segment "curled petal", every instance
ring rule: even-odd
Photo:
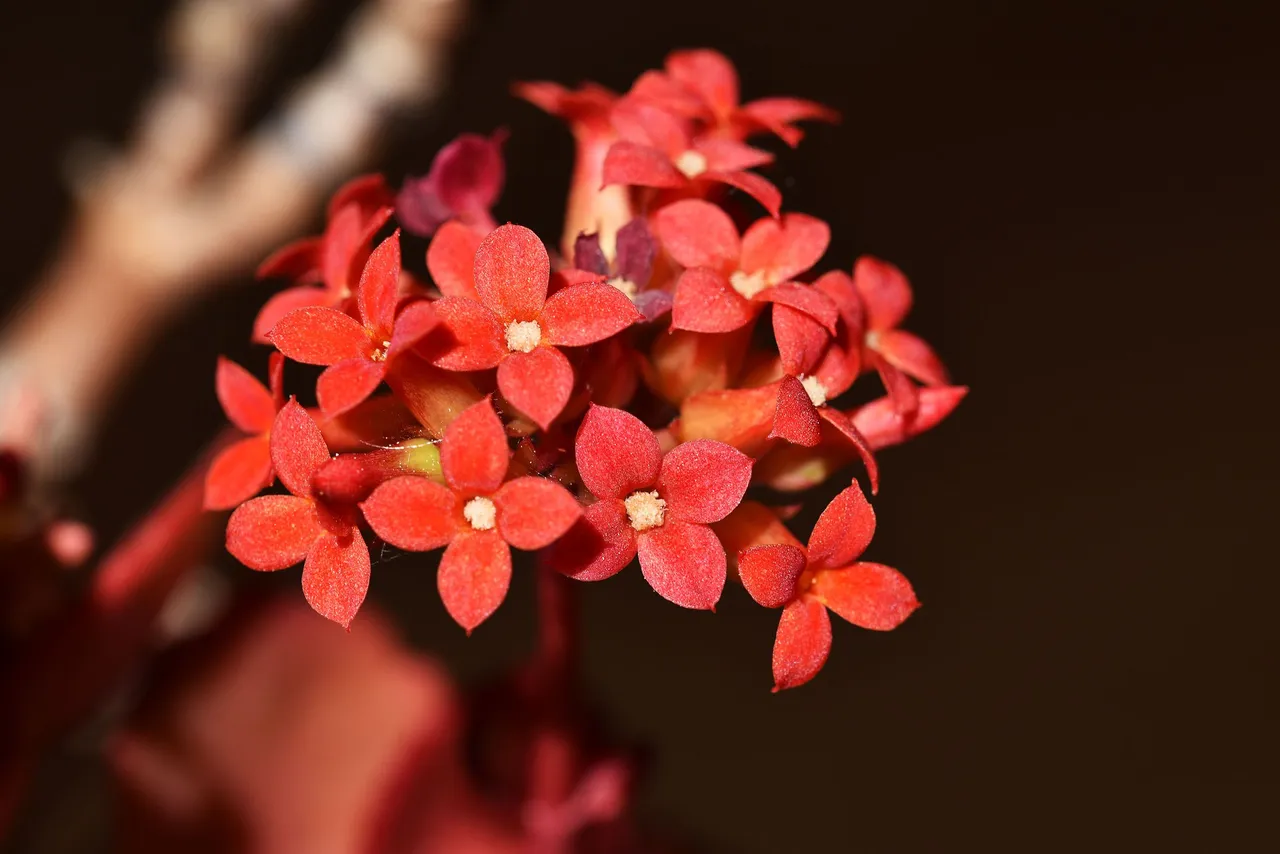
[[[440,450],[441,466],[448,484],[458,493],[487,495],[495,491],[503,481],[510,457],[505,430],[489,399],[485,398],[462,412],[446,429]]]
[[[603,340],[644,319],[630,299],[617,288],[607,284],[584,283],[564,288],[550,297],[543,308],[541,319],[544,341],[561,346],[583,346]]]
[[[283,290],[269,298],[255,318],[251,340],[256,343],[269,343],[269,333],[283,317],[296,309],[315,306],[332,306],[336,304],[336,300],[332,292],[322,287],[301,286]]]
[[[815,120],[837,123],[841,117],[838,112],[814,101],[785,97],[770,97],[756,100],[744,105],[741,109],[739,115],[775,134],[790,146],[794,148],[803,137],[803,132],[794,126],[794,121]]]
[[[742,171],[708,171],[699,176],[701,180],[722,183],[740,190],[753,198],[763,206],[770,215],[778,217],[783,198],[776,186],[766,179],[752,172]]]
[[[398,229],[373,250],[361,274],[357,302],[360,315],[366,327],[389,338],[395,319],[401,270],[400,233]]]
[[[281,410],[277,416],[271,432],[270,447],[272,462],[279,479],[292,494],[308,498],[311,494],[311,478],[317,469],[329,460],[329,453],[320,429],[313,418],[292,398]]]
[[[491,615],[501,604],[507,595],[511,574],[511,557],[509,547],[495,530],[461,534],[454,538],[444,553],[438,569],[437,584],[442,601],[451,617],[469,633]]]
[[[951,414],[968,393],[968,388],[963,386],[951,386],[919,389],[919,408],[914,417],[909,419],[898,412],[891,399],[887,397],[873,401],[852,412],[851,422],[865,437],[869,447],[877,449],[899,444],[932,428]]]
[[[852,445],[857,455],[862,461],[868,473],[872,494],[878,493],[879,478],[878,465],[872,452],[872,447],[870,443],[848,416],[828,406],[818,408],[818,415],[828,424],[835,429],[840,436]]]
[[[791,603],[783,612],[776,635],[773,652],[773,664],[774,692],[797,687],[809,681],[822,669],[829,655],[832,639],[830,620],[825,607],[813,598],[806,596]]]
[[[787,376],[778,384],[773,426],[770,434],[771,438],[781,438],[793,444],[809,447],[817,446],[821,438],[821,419],[818,408],[814,404],[801,382],[793,376]]]
[[[482,302],[503,321],[536,319],[546,299],[550,273],[549,256],[541,241],[530,229],[508,223],[496,229],[483,239],[475,255],[474,277],[476,290]]]
[[[757,545],[738,554],[739,575],[746,590],[757,603],[765,607],[776,608],[782,607],[795,598],[797,584],[806,567],[806,556],[802,549],[787,544]]]
[[[853,273],[855,286],[863,300],[866,311],[868,328],[876,330],[887,329],[897,326],[909,313],[913,299],[911,288],[905,276],[899,268],[894,265],[871,256],[863,256],[856,262]]]
[[[663,462],[657,437],[636,416],[622,410],[593,405],[585,416],[576,436],[575,447],[576,464],[583,483],[591,493],[600,498],[623,499],[633,492],[651,487],[657,480]]]
[[[335,417],[354,408],[370,396],[385,377],[386,361],[374,361],[361,357],[342,361],[326,369],[317,380],[316,393],[321,412],[326,419]]]
[[[815,524],[809,540],[809,562],[814,567],[840,567],[850,564],[863,552],[873,539],[876,523],[874,511],[858,485],[855,481],[852,486],[841,491],[824,510]]]
[[[729,514],[741,501],[750,482],[752,466],[752,459],[731,446],[717,441],[700,439],[682,443],[664,456],[657,482],[658,491],[667,503],[666,510],[669,518],[705,524],[719,521]]]
[[[215,388],[218,399],[229,420],[241,431],[251,434],[265,433],[270,429],[277,410],[276,402],[271,393],[258,379],[241,366],[223,357],[219,357],[216,371]]]
[[[476,253],[483,239],[481,235],[472,229],[456,221],[445,222],[436,233],[427,250],[427,267],[433,281],[444,296],[480,300],[475,288],[473,273]]]
[[[502,396],[545,431],[565,407],[573,388],[574,374],[568,359],[555,347],[541,346],[528,353],[512,353],[498,366],[497,383]]]
[[[755,317],[758,308],[732,288],[724,276],[708,268],[693,268],[684,271],[677,282],[672,308],[672,327],[686,331],[716,333],[727,332],[743,327]]]
[[[865,334],[865,312],[861,297],[854,284],[852,277],[842,271],[828,271],[813,282],[812,287],[826,294],[834,303],[846,327],[844,340],[847,346],[861,345]]]
[[[918,389],[906,374],[877,354],[873,356],[874,365],[889,396],[898,412],[908,419],[913,417],[919,406]]]
[[[621,571],[637,554],[637,537],[620,500],[605,499],[587,507],[579,520],[551,545],[545,556],[547,564],[563,574],[580,581],[598,581],[611,577]]]
[[[457,529],[456,514],[456,496],[451,490],[426,478],[413,476],[403,476],[389,480],[378,486],[360,506],[365,518],[375,533],[383,540],[399,548],[411,551],[429,551],[446,545],[454,536]]]
[[[669,521],[659,527],[645,531],[638,536],[638,552],[642,573],[652,588],[665,599],[686,608],[713,610],[721,595],[727,574],[726,557],[722,545],[712,530],[704,525],[675,521]]]
[[[775,283],[789,280],[812,267],[821,259],[830,242],[830,228],[824,221],[800,213],[788,213],[777,219],[760,219],[743,233],[741,265],[743,270],[750,273],[764,270]]]
[[[824,327],[828,333],[834,336],[837,331],[837,324],[840,315],[834,302],[823,292],[811,286],[793,282],[783,282],[759,293],[754,299],[787,306],[810,316]]]
[[[322,239],[318,237],[311,237],[292,242],[274,252],[260,264],[255,273],[256,279],[285,278],[295,281],[303,281],[316,282],[321,280],[319,261],[322,243]]]
[[[939,358],[928,344],[913,334],[897,329],[886,329],[877,333],[875,348],[883,359],[902,371],[928,385],[935,386],[945,385],[949,382],[947,370]]]
[[[695,143],[695,149],[705,156],[708,170],[719,172],[735,172],[772,163],[775,159],[772,153],[743,144],[734,140],[719,138],[705,138]]]
[[[295,310],[284,316],[272,329],[268,336],[271,343],[287,357],[297,362],[316,365],[332,365],[344,360],[366,356],[371,350],[371,340],[359,322],[342,312],[329,307],[303,307]]]
[[[660,209],[653,217],[654,229],[665,250],[684,268],[705,267],[726,273],[737,268],[741,247],[737,229],[728,215],[718,206],[700,199],[688,199],[675,202]]]
[[[325,533],[317,517],[314,504],[307,499],[286,495],[267,495],[247,501],[235,510],[228,521],[226,536],[226,549],[238,560],[249,568],[261,571],[275,571],[297,564],[305,558],[316,539]]]
[[[438,367],[456,371],[469,371],[489,369],[500,363],[508,351],[505,345],[503,328],[493,312],[477,301],[458,297],[446,297],[431,304],[438,322],[438,328],[426,335],[415,348],[420,355]]]
[[[772,319],[773,329],[783,369],[786,373],[796,376],[812,373],[829,350],[830,336],[827,330],[809,315],[788,306],[779,304],[774,306]]]
[[[614,184],[666,188],[684,187],[689,181],[672,163],[668,156],[656,148],[623,140],[614,143],[608,150],[603,164],[602,183],[605,187]]]
[[[648,283],[652,275],[653,262],[657,252],[658,245],[644,218],[638,216],[619,229],[616,235],[616,261],[615,268],[618,275],[641,288]]]
[[[263,436],[255,436],[237,442],[224,449],[212,462],[206,475],[204,498],[204,505],[206,510],[224,510],[232,508],[249,499],[271,483],[273,474],[268,440]]]
[[[835,342],[831,342],[827,348],[816,368],[812,370],[812,375],[818,378],[823,385],[827,399],[831,400],[841,395],[851,387],[858,377],[861,367],[861,347],[856,347],[851,350],[847,350]]]
[[[302,576],[302,586],[306,600],[317,613],[348,629],[366,597],[370,579],[370,558],[368,548],[358,530],[353,528],[348,534],[340,537],[329,535],[318,538],[308,554]]]
[[[415,345],[440,325],[440,319],[435,310],[434,304],[425,300],[418,300],[410,303],[402,308],[395,320],[392,335],[386,351],[386,359],[389,360]]]
[[[811,591],[828,608],[849,622],[866,629],[885,631],[894,629],[907,619],[920,605],[910,583],[904,575],[895,569],[881,564],[861,562],[843,568],[831,569],[818,573]]]
[[[533,477],[520,477],[507,482],[492,497],[497,510],[497,527],[504,540],[511,545],[524,550],[534,550],[546,547],[563,535],[582,515],[582,508],[569,492],[560,484],[547,478]]]
[[[643,317],[645,321],[651,322],[670,312],[673,305],[673,296],[669,292],[657,290],[643,291],[637,294],[634,299],[634,304]]]

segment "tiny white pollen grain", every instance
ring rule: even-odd
[[[542,333],[540,326],[536,321],[512,321],[506,326],[505,335],[508,348],[514,352],[528,353],[535,349],[541,341]]]
[[[660,526],[664,523],[666,501],[660,497],[656,491],[638,491],[625,498],[624,505],[633,528],[640,532]]]

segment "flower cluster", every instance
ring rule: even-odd
[[[261,275],[292,282],[262,309],[254,338],[273,347],[269,387],[225,359],[218,365],[217,391],[229,418],[250,437],[228,448],[209,472],[207,505],[228,510],[227,548],[251,569],[278,570],[304,561],[303,592],[316,611],[347,627],[360,607],[370,582],[369,536],[408,552],[441,550],[437,587],[448,613],[469,633],[502,604],[512,573],[511,548],[536,552],[543,565],[580,581],[606,580],[637,559],[644,578],[661,597],[688,609],[715,609],[727,581],[739,582],[761,606],[783,608],[772,659],[776,689],[800,685],[822,668],[832,642],[828,610],[865,629],[892,630],[918,606],[911,584],[894,568],[858,560],[874,532],[874,514],[856,479],[824,509],[805,548],[784,524],[796,510],[744,499],[754,486],[796,494],[820,485],[860,460],[873,494],[880,483],[873,452],[917,435],[945,419],[963,397],[928,344],[900,327],[912,304],[911,287],[896,266],[863,256],[847,271],[822,265],[831,236],[827,222],[785,209],[779,189],[755,171],[774,157],[747,141],[766,134],[796,146],[802,119],[837,120],[832,110],[800,99],[774,97],[740,104],[736,72],[713,50],[678,51],[621,95],[591,84],[574,91],[552,83],[520,84],[517,94],[568,122],[578,146],[564,235],[555,250],[519,224],[498,225],[491,212],[505,180],[500,135],[466,135],[443,150],[425,177],[408,179],[397,195],[378,177],[360,178],[337,192],[324,235],[288,246],[263,265]],[[282,394],[284,360],[321,367],[311,410]],[[425,277],[405,267],[392,217],[414,234],[429,237]],[[878,374],[886,395],[858,408],[843,403],[846,393],[863,374]],[[733,215],[756,202],[765,212],[753,221]],[[288,494],[255,495],[278,479]]]

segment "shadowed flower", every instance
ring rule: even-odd
[[[669,311],[671,306],[671,293],[659,290],[648,290],[658,245],[644,219],[637,217],[621,228],[616,235],[615,260],[611,263],[601,245],[598,234],[581,234],[575,242],[573,261],[575,268],[605,277],[609,283],[626,295],[648,320],[652,321]]]
[[[427,176],[407,178],[395,200],[396,216],[407,231],[420,236],[431,236],[446,221],[454,219],[484,235],[496,227],[490,211],[502,191],[505,178],[502,145],[508,134],[500,129],[489,137],[470,133],[461,135],[437,152]]]

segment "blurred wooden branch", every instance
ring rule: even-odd
[[[188,0],[179,6],[168,33],[169,71],[146,102],[129,148],[72,176],[78,210],[59,251],[0,341],[0,444],[23,443],[35,469],[46,474],[72,469],[92,436],[97,419],[125,374],[173,312],[212,286],[244,272],[305,226],[330,190],[342,180],[374,165],[392,121],[433,101],[443,87],[449,50],[460,31],[467,0],[368,0],[352,17],[333,56],[290,94],[261,126],[242,139],[233,138],[236,121],[277,38],[304,19],[311,0]],[[11,422],[10,412],[29,414],[33,405],[40,415],[40,430]]]

